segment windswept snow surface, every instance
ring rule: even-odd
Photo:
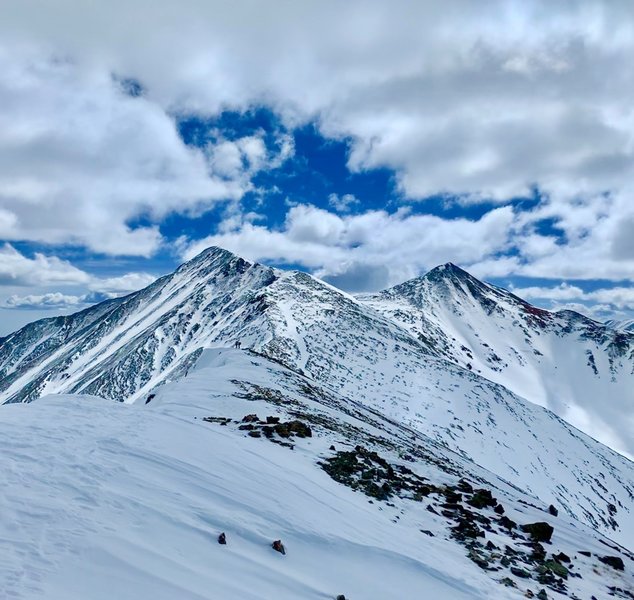
[[[615,554],[596,533],[569,517],[544,515],[541,503],[425,437],[319,387],[313,381],[253,353],[219,349],[205,352],[186,378],[161,388],[150,403],[123,404],[84,396],[49,396],[35,403],[6,405],[0,409],[0,481],[0,594],[3,598],[60,600],[217,599],[334,599],[338,593],[355,600],[427,597],[436,599],[521,598],[527,588],[540,589],[536,582],[511,576],[519,589],[499,585],[500,573],[483,571],[466,557],[466,549],[450,538],[446,520],[425,510],[427,503],[396,498],[390,503],[368,501],[368,497],[334,481],[316,464],[331,452],[328,447],[352,448],[357,443],[373,444],[397,463],[402,449],[420,448],[416,461],[405,463],[434,483],[455,483],[459,477],[490,483],[511,517],[521,523],[548,519],[556,528],[549,551],[569,553],[585,575],[568,581],[569,590],[584,599],[605,597],[609,585],[632,590],[634,561],[625,552],[626,569],[622,574],[597,561],[596,555]],[[314,426],[314,437],[296,440],[293,450],[229,426],[202,421],[205,416],[221,416],[240,420],[245,414],[296,416],[298,411],[337,428]],[[270,549],[272,540],[282,539],[287,551],[285,557]],[[486,537],[499,545],[516,543],[489,532]],[[227,546],[217,544],[218,533],[226,532]],[[594,557],[575,556],[581,549],[594,553]],[[535,502],[535,509],[518,501]]]

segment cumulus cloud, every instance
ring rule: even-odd
[[[56,292],[39,295],[28,295],[24,296],[12,295],[5,302],[5,308],[20,309],[49,309],[72,308],[81,308],[85,303],[85,296],[68,295]]]
[[[196,214],[227,198],[235,204],[216,234],[192,245],[221,244],[253,258],[294,262],[339,282],[396,281],[452,259],[483,277],[518,275],[549,278],[633,280],[634,162],[631,61],[634,50],[631,3],[624,1],[571,2],[494,0],[483,4],[460,0],[445,4],[424,0],[395,8],[380,0],[281,2],[272,7],[253,0],[229,5],[197,0],[162,5],[159,12],[152,1],[89,3],[67,0],[31,2],[4,0],[0,33],[5,45],[0,55],[0,222],[1,239],[78,243],[103,253],[151,255],[162,241],[157,223],[170,211]],[[371,211],[356,215],[360,206],[345,194],[328,199],[336,214],[302,205],[291,207],[283,227],[273,231],[244,218],[235,205],[249,187],[252,174],[274,166],[292,154],[292,138],[283,135],[272,155],[258,133],[235,141],[216,132],[208,147],[192,148],[183,144],[174,127],[174,115],[216,115],[226,109],[245,110],[254,106],[268,106],[289,128],[314,121],[324,136],[349,142],[348,166],[353,172],[382,166],[393,170],[403,198],[411,202],[432,195],[457,195],[464,205],[488,200],[503,206],[511,197],[543,193],[538,206],[521,214],[505,205],[476,220]],[[141,83],[133,95],[112,72]],[[544,222],[551,223],[557,234],[544,232]]]
[[[259,134],[231,141],[222,139],[200,148],[187,146],[179,136],[174,119],[160,106],[144,95],[130,96],[108,70],[85,67],[74,59],[60,60],[41,51],[22,51],[0,47],[0,170],[0,236],[6,240],[28,240],[53,244],[74,243],[104,254],[150,256],[163,240],[157,224],[170,212],[198,214],[225,200],[238,200],[251,187],[250,176],[264,168],[273,168],[292,154],[292,142],[283,136],[275,153],[270,153]]]
[[[0,307],[14,309],[39,309],[80,308],[106,299],[113,298],[141,289],[155,281],[156,277],[150,274],[141,272],[133,272],[111,277],[98,277],[90,274],[57,257],[36,253],[33,258],[28,258],[9,244],[5,244],[0,250],[0,288],[13,289],[17,287],[35,289],[48,288],[55,286],[87,290],[83,293],[73,294],[58,291],[21,294],[12,294],[5,298],[4,302],[0,301]]]
[[[413,198],[447,191],[471,198],[491,197],[502,200],[529,192],[533,185],[570,192],[601,191],[632,179],[631,110],[634,84],[629,76],[629,60],[634,50],[631,7],[627,2],[611,1],[589,3],[499,0],[485,4],[456,0],[450,8],[425,0],[395,9],[378,0],[335,1],[282,3],[273,8],[253,1],[219,7],[217,3],[185,0],[177,8],[162,4],[160,13],[149,0],[132,3],[115,0],[104,6],[68,0],[39,4],[38,10],[17,0],[7,0],[1,32],[7,40],[46,41],[49,45],[96,68],[105,66],[138,77],[147,92],[142,96],[167,109],[214,114],[226,107],[241,109],[260,103],[274,108],[290,125],[316,119],[326,135],[351,138],[350,168],[386,166],[396,169],[402,189]]]
[[[362,202],[352,194],[347,194],[339,195],[335,193],[331,193],[328,198],[328,202],[329,206],[333,208],[337,211],[343,213],[349,212],[353,208],[359,206]]]
[[[87,284],[90,280],[90,276],[70,263],[53,256],[47,256],[41,253],[36,253],[33,258],[26,257],[8,243],[0,248],[0,285],[31,286],[53,284]]]
[[[196,241],[186,247],[184,257],[190,258],[209,245],[222,246],[250,259],[301,265],[313,270],[318,276],[334,281],[344,288],[368,289],[377,285],[396,283],[417,275],[420,271],[450,260],[460,264],[472,264],[507,248],[510,244],[509,233],[514,217],[511,207],[502,207],[492,210],[477,221],[459,218],[450,220],[428,215],[410,215],[406,209],[393,214],[382,211],[371,211],[356,215],[340,215],[309,205],[296,205],[289,210],[283,227],[278,231],[272,231],[263,226],[245,223],[233,230]],[[358,280],[364,272],[371,282],[363,286]]]

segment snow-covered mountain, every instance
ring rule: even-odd
[[[631,332],[634,332],[634,319],[628,319],[624,320],[610,320],[605,322],[606,326],[619,330]]]
[[[162,390],[161,385],[184,378],[199,362],[204,349],[231,346],[237,341],[348,401],[357,403],[464,457],[541,501],[558,505],[570,518],[586,523],[623,544],[634,538],[634,464],[570,426],[555,414],[573,405],[615,432],[626,431],[632,414],[632,336],[606,328],[572,313],[549,313],[534,308],[509,293],[479,282],[453,266],[436,269],[426,276],[380,294],[355,298],[306,274],[282,271],[247,262],[224,250],[213,247],[143,290],[67,317],[38,321],[0,341],[0,401],[11,403],[27,402],[47,394],[90,394],[125,402],[144,401]],[[532,393],[534,389],[569,395],[561,404]],[[592,404],[588,391],[577,387],[576,376],[604,402]],[[548,403],[550,411],[526,400]],[[576,401],[573,392],[578,389],[584,394]]]
[[[360,296],[360,300],[433,346],[444,358],[500,384],[517,395],[549,409],[582,431],[624,453],[634,456],[634,334],[612,328],[571,311],[548,312],[531,305],[504,289],[481,282],[453,264],[447,264],[434,269],[427,274],[377,294]]]
[[[442,444],[271,359],[249,350],[217,348],[203,351],[184,378],[160,387],[153,398],[128,405],[80,395],[49,396],[33,403],[13,403],[0,408],[0,511],[0,596],[17,600],[98,600],[151,598],[155,600],[297,600],[375,600],[426,597],[442,600],[548,598],[632,598],[634,555],[576,518],[524,492]],[[574,451],[579,449],[571,434],[558,442]],[[622,457],[622,477],[628,476],[626,459]]]

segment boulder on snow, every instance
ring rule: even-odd
[[[282,540],[275,540],[272,544],[272,548],[276,551],[284,555],[285,555],[285,548],[281,541]]]
[[[523,531],[530,534],[533,540],[540,542],[550,542],[554,529],[551,525],[545,522],[536,522],[520,526]]]
[[[624,564],[623,560],[619,557],[613,556],[606,556],[602,557],[599,557],[599,561],[617,570],[624,571]]]
[[[226,545],[226,536],[224,532],[222,532],[218,537],[218,543],[222,545]]]
[[[555,506],[551,504],[548,508],[549,513],[553,516],[558,516],[558,510]]]

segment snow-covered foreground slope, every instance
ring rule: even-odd
[[[485,470],[422,435],[317,385],[314,381],[253,353],[222,349],[205,352],[186,378],[160,388],[150,402],[129,405],[81,396],[48,397],[34,403],[6,405],[0,409],[0,479],[0,596],[8,598],[90,599],[334,599],[339,593],[350,599],[427,598],[523,598],[527,590],[560,598],[554,588],[585,600],[634,590],[632,555],[565,514],[549,515],[544,502],[522,493]],[[517,525],[544,520],[554,527],[551,543],[538,544],[518,528],[507,530],[492,506],[476,508],[467,482],[492,493]],[[252,415],[311,426],[311,437],[268,435]],[[624,561],[623,572],[598,560],[608,555]],[[270,542],[281,538],[287,554],[275,553]],[[554,561],[552,554],[565,552],[574,564]],[[227,546],[216,543],[219,533],[226,532]],[[346,470],[354,453],[357,472]],[[340,466],[328,472],[319,464]],[[475,525],[478,537],[467,535]]]
[[[431,271],[423,277],[417,278],[378,294],[360,296],[360,300],[401,325],[415,336],[429,340],[444,358],[500,384],[523,398],[546,407],[589,435],[627,455],[634,456],[634,334],[596,322],[572,311],[551,312],[534,307],[505,290],[479,281],[455,265],[447,264]]]

